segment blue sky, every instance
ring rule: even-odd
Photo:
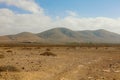
[[[77,13],[80,17],[99,17],[97,16],[102,17],[108,17],[115,18],[120,17],[120,0],[35,0],[36,3],[43,8],[44,8],[45,14],[53,17],[58,16],[64,16],[68,15],[66,13],[67,9],[69,11],[73,11]],[[18,13],[28,13],[28,12],[22,9],[18,8],[14,6],[7,6],[7,5],[2,3],[1,5],[0,3],[0,8],[8,8]]]
[[[11,34],[28,31],[29,32],[33,32],[38,33],[49,29],[59,27],[63,27],[68,28],[74,30],[90,30],[103,29],[117,33],[120,33],[120,0],[0,0],[0,35],[3,34]]]
[[[59,15],[63,16],[65,15],[65,11],[68,10],[73,11],[77,13],[82,17],[96,17],[100,16],[105,17],[114,17],[112,18],[120,17],[120,0],[36,0],[37,4],[41,5],[45,10],[47,14],[54,16],[55,15]]]

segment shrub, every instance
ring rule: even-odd
[[[25,47],[23,48],[21,49],[23,50],[31,50],[33,48]]]
[[[14,72],[18,72],[19,71],[16,67],[8,65],[9,66],[0,66],[0,72],[7,72],[5,71]]]
[[[12,53],[12,50],[8,50],[5,52]]]
[[[0,54],[0,58],[4,58],[5,56],[2,54]]]
[[[45,52],[39,55],[48,56],[56,56],[58,55],[51,53],[53,52]]]
[[[46,51],[50,51],[49,47],[48,49],[47,47]]]

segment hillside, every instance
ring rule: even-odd
[[[75,42],[79,42],[79,40],[77,40],[77,38],[79,34],[76,32],[69,29],[63,28],[55,28],[50,30],[37,34],[38,36],[45,39],[49,41],[56,42],[72,42],[70,41]]]
[[[120,43],[120,35],[112,32],[107,31],[103,29],[95,30],[91,30],[77,31],[73,31],[69,29],[63,28],[55,28],[50,30],[37,34],[38,36],[47,40],[53,41],[56,42],[60,42],[58,41],[65,42],[74,42],[87,43],[91,43],[89,42],[96,43]]]
[[[43,39],[39,37],[32,33],[27,32],[23,32],[15,35],[9,35],[8,37],[13,40],[15,41],[22,42],[38,42],[43,41]]]
[[[91,42],[104,43],[120,43],[120,35],[115,33],[111,32],[101,29],[97,30],[90,31],[90,30],[83,31],[79,31],[77,32],[85,37],[84,40],[88,41],[86,42]]]
[[[14,35],[0,36],[0,42],[38,42],[42,43],[42,42],[46,43],[44,42],[49,43],[71,43],[69,42],[73,43],[71,42],[84,43],[120,43],[120,34],[115,33],[111,32],[108,31],[103,29],[95,30],[89,30],[79,31],[75,31],[65,28],[55,28],[53,29],[52,29],[36,34],[28,32],[24,32],[17,34]]]

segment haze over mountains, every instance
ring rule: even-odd
[[[81,43],[120,43],[120,34],[115,33],[107,31],[103,29],[95,30],[89,30],[79,31],[75,31],[65,28],[56,28],[52,29],[45,31],[41,33],[36,34],[28,32],[24,32],[14,35],[10,35],[0,36],[0,42],[33,42],[48,43],[74,43],[72,42]]]

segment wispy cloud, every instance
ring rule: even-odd
[[[78,16],[78,14],[76,12],[67,10],[66,13],[68,13],[69,16]]]

